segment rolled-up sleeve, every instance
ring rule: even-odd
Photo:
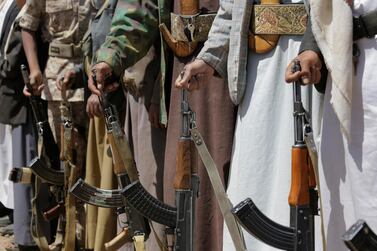
[[[41,0],[28,0],[22,11],[20,22],[19,24],[22,29],[30,30],[32,31],[36,31],[39,27],[41,20],[43,14],[45,9],[45,1]]]
[[[157,1],[151,0],[145,1],[141,4],[139,0],[119,0],[115,14],[113,18],[110,32],[106,38],[105,42],[97,52],[93,60],[94,64],[101,62],[106,62],[113,70],[116,75],[120,76],[125,69],[133,65],[143,57],[144,57],[159,35],[158,24],[158,14]]]
[[[206,41],[204,46],[199,54],[197,58],[204,60],[208,64],[215,69],[215,70],[222,78],[227,79],[227,62],[229,51],[229,42],[231,26],[232,18],[232,14],[233,0],[221,0],[219,9],[215,18],[208,36],[208,40]]]

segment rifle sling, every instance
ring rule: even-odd
[[[38,211],[38,205],[40,188],[42,183],[41,179],[37,177],[35,177],[34,188],[33,193],[34,191],[34,196],[31,201],[32,207],[31,228],[31,233],[34,240],[40,251],[50,251],[47,238],[46,237],[40,224],[43,220],[43,218],[42,213]]]
[[[215,163],[210,154],[200,133],[197,128],[191,128],[191,135],[200,156],[205,167],[211,182],[214,192],[230,234],[237,251],[246,251],[246,248],[242,233],[237,222],[234,216],[231,212],[231,203],[226,193],[222,182]]]
[[[324,218],[323,213],[324,215],[324,210],[321,193],[321,189],[320,182],[318,164],[318,154],[314,139],[313,133],[312,132],[310,133],[306,133],[304,138],[309,154],[312,164],[314,171],[318,192],[318,196],[320,203],[320,211],[321,229],[322,241],[323,251],[327,251],[327,245],[325,232],[324,225]]]
[[[67,251],[75,250],[75,244],[76,222],[76,206],[75,199],[73,195],[69,193],[67,193],[65,198],[66,214],[65,236],[64,241],[64,250]],[[64,128],[64,145],[63,150],[64,148],[65,162],[65,190],[68,191],[76,179],[77,167],[72,162],[72,153],[70,147],[72,144],[72,128]]]

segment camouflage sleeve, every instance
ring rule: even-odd
[[[157,0],[149,0],[145,1],[137,0],[119,0],[112,22],[110,32],[106,38],[105,42],[97,52],[93,60],[94,64],[101,62],[105,62],[111,66],[116,76],[120,76],[125,69],[133,65],[143,57],[145,56],[149,49],[155,41],[156,37],[159,33],[158,26],[158,8],[156,4]]]
[[[36,31],[38,28],[45,9],[45,1],[43,0],[28,0],[22,11],[22,15],[20,21],[20,27],[27,30]]]

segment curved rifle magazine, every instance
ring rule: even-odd
[[[60,186],[65,184],[64,183],[64,171],[59,171],[51,168],[45,165],[43,161],[42,161],[37,157],[33,158],[28,164],[28,166],[35,175],[39,177],[43,180],[51,184]]]
[[[240,223],[250,234],[267,244],[276,248],[290,251],[294,251],[295,241],[296,237],[294,228],[281,225],[275,222],[270,219],[259,210],[250,198],[248,198],[241,202],[232,209],[232,212]]]
[[[113,190],[97,188],[86,183],[80,178],[71,188],[69,192],[75,196],[75,197],[84,202],[98,207],[111,208],[119,208],[124,206],[120,192],[120,190],[116,189]]]
[[[127,203],[137,210],[140,214],[149,219],[153,221],[172,228],[176,227],[177,213],[177,209],[162,202],[157,199],[145,190],[140,181],[135,181],[130,184],[123,189],[121,193],[126,199]]]

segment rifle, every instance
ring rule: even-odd
[[[31,233],[39,249],[43,251],[52,250],[48,245],[47,239],[40,225],[43,218],[46,220],[50,220],[61,213],[61,204],[60,204],[64,180],[63,173],[59,171],[60,163],[58,156],[59,151],[54,139],[52,132],[47,119],[46,104],[40,97],[32,95],[29,98],[38,137],[38,157],[35,158],[28,163],[28,168],[13,169],[8,178],[14,182],[31,183],[34,185],[32,202],[32,224]],[[56,206],[43,212],[38,212],[38,206],[39,194],[42,180],[48,183],[57,202],[58,206]],[[32,87],[29,81],[28,71],[26,65],[21,65],[21,71],[24,83],[29,92],[32,93]],[[56,241],[54,244],[59,245]],[[54,169],[50,167],[55,167]]]
[[[296,81],[293,85],[294,121],[294,133],[295,141],[292,147],[292,169],[291,188],[288,201],[291,208],[290,219],[290,227],[283,226],[273,221],[263,214],[256,206],[250,198],[243,201],[233,208],[232,212],[247,231],[255,237],[269,245],[279,249],[293,251],[314,251],[314,215],[318,215],[318,195],[315,189],[316,185],[314,172],[305,141],[305,136],[311,133],[311,128],[307,113],[302,105],[300,81]],[[300,70],[299,62],[295,61],[292,71],[295,72]]]
[[[28,163],[28,166],[35,175],[50,184],[57,185],[62,185],[64,177],[64,172],[59,171],[60,163],[58,157],[58,153],[59,151],[54,139],[51,129],[47,120],[46,107],[45,101],[44,101],[38,96],[31,95],[29,99],[38,135],[38,152],[43,158],[36,157]],[[31,175],[27,174],[28,170],[26,169],[13,168],[9,175],[9,180],[16,182],[31,183]],[[30,83],[27,67],[25,65],[21,65],[21,71],[24,83],[29,91],[32,92],[32,87]]]
[[[199,180],[195,163],[193,163],[193,152],[195,146],[191,140],[190,128],[193,126],[192,123],[195,119],[195,115],[189,107],[188,98],[188,91],[183,88],[181,95],[182,102],[181,103],[181,117],[182,121],[181,128],[181,135],[178,143],[178,147],[176,171],[174,182],[174,187],[176,191],[177,218],[177,222],[175,232],[175,240],[174,251],[191,251],[195,250],[194,239],[195,205],[196,197],[198,196],[199,184]]]
[[[99,207],[112,208],[119,208],[123,207],[123,200],[121,195],[121,191],[118,189],[109,190],[111,189],[101,189],[90,185],[86,183],[80,178],[71,188],[69,192],[73,194],[77,198],[82,201],[88,204]]]
[[[354,224],[352,225],[342,237],[342,239],[347,247],[352,251],[372,251],[377,250],[377,237],[375,233],[373,232],[364,220],[359,220]]]

